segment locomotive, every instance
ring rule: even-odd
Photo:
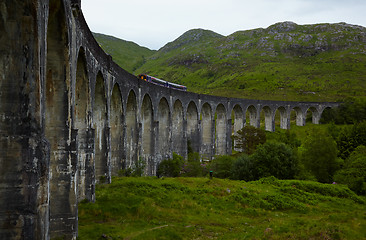
[[[162,86],[169,88],[170,88],[183,91],[187,91],[187,87],[185,86],[173,83],[160,79],[144,74],[140,74],[139,76],[138,74],[138,78],[143,80],[147,82],[148,82]]]

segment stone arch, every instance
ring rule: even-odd
[[[111,144],[111,172],[114,176],[118,175],[118,171],[122,169],[123,165],[124,145],[123,139],[124,131],[123,109],[121,92],[117,83],[114,86],[112,93],[111,102],[110,122]]]
[[[78,158],[78,195],[79,199],[83,199],[87,198],[90,199],[90,196],[87,196],[86,189],[86,180],[87,175],[90,176],[90,172],[88,175],[86,170],[91,168],[87,165],[89,165],[92,157],[88,150],[89,132],[89,122],[88,122],[90,111],[90,102],[89,81],[85,53],[84,49],[80,46],[77,62],[76,78],[75,87],[75,97],[74,118],[75,116],[74,126],[78,132],[77,136]]]
[[[279,124],[281,129],[289,129],[290,127],[290,117],[286,108],[282,106],[276,110],[276,114],[279,113]]]
[[[331,121],[335,121],[335,116],[334,109],[331,108],[333,107],[327,106],[320,112],[319,121],[319,123],[327,123]]]
[[[233,122],[232,135],[237,135],[237,132],[240,130],[244,127],[245,121],[243,111],[240,105],[235,105],[232,111],[232,120]],[[233,150],[240,151],[240,149],[236,149],[236,142],[234,139],[233,143],[233,147],[235,149]]]
[[[182,156],[185,155],[186,151],[186,144],[184,141],[184,127],[183,129],[184,123],[184,113],[183,106],[180,100],[176,100],[173,107],[172,122],[172,138],[173,148],[172,146],[173,151]]]
[[[188,144],[187,148],[191,148],[191,151],[195,152],[199,152],[199,142],[200,144],[199,137],[199,132],[198,128],[199,124],[199,119],[198,112],[196,104],[192,101],[191,101],[188,106],[187,111],[187,140]]]
[[[254,105],[250,105],[250,107],[249,105],[246,111],[246,122],[247,120],[250,126],[258,127],[257,125],[257,121],[258,117],[257,114],[257,110]]]
[[[104,79],[101,73],[102,72],[98,72],[96,79],[95,90],[94,95],[93,120],[93,124],[95,131],[94,144],[95,154],[95,158],[94,162],[95,166],[95,175],[97,182],[102,180],[103,178],[108,179],[109,175],[107,159],[108,159],[107,144],[107,136],[108,136],[106,124],[107,124],[107,103],[105,87],[104,83]]]
[[[274,117],[271,108],[269,106],[265,106],[262,109],[263,114],[264,112],[264,126],[266,131],[270,131],[273,132],[274,130]]]
[[[152,157],[154,153],[154,143],[153,139],[154,133],[153,134],[154,129],[153,124],[153,107],[151,99],[149,95],[145,93],[145,95],[142,102],[141,109],[141,116],[142,145],[141,143],[142,149],[142,154],[138,157],[142,157],[145,162],[146,166],[145,171],[146,174],[150,174],[152,175],[155,166],[152,162]]]
[[[170,130],[171,122],[171,116],[168,102],[166,98],[162,98],[159,103],[158,110],[159,131],[158,138],[158,151],[159,159],[168,159],[172,155],[171,150],[171,133],[170,135],[171,129]]]
[[[292,109],[291,117],[291,118],[295,117],[296,125],[299,126],[304,126],[305,124],[305,117],[303,112],[301,108],[299,107],[295,107]],[[292,114],[293,113],[295,113],[295,115]]]
[[[123,167],[126,168],[132,168],[137,160],[138,152],[138,135],[137,112],[137,100],[135,92],[132,89],[129,93],[127,100],[126,109],[126,145],[125,143],[126,149],[126,159]]]
[[[201,149],[200,153],[202,154],[203,158],[210,159],[211,159],[213,155],[214,139],[214,119],[212,115],[212,110],[211,106],[207,103],[206,103],[202,105],[201,114],[201,118],[202,138]]]
[[[320,118],[320,114],[317,108],[313,107],[309,107],[306,112],[306,121],[308,118],[310,122],[311,121],[314,124],[319,124]]]
[[[60,236],[73,236],[70,230],[70,226],[76,227],[77,218],[76,214],[77,202],[77,193],[76,184],[72,180],[76,171],[76,164],[73,164],[74,159],[70,158],[68,142],[72,140],[69,136],[69,127],[71,124],[68,118],[69,114],[69,91],[68,84],[70,84],[69,44],[65,8],[62,1],[54,0],[50,0],[49,5],[49,14],[47,32],[47,45],[45,97],[45,135],[50,145],[50,238],[56,238]]]
[[[226,110],[224,106],[225,105],[219,104],[216,109],[216,114],[215,112],[216,118],[216,126],[215,124],[216,133],[215,137],[216,143],[216,155],[223,155],[227,154],[227,121]]]

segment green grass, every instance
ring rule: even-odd
[[[127,41],[119,39],[114,37],[101,34],[97,33],[93,33],[93,35],[96,39],[104,51],[111,55],[114,61],[120,66],[127,71],[132,73],[134,71],[138,68],[145,63],[147,57],[151,56],[155,51],[149,49],[138,45],[132,42]]]
[[[356,195],[346,187],[339,185],[322,184],[314,182],[291,180],[286,181],[269,178],[253,182],[244,182],[218,179],[198,178],[168,178],[159,179],[152,177],[141,178],[114,178],[111,185],[98,185],[96,189],[96,203],[80,203],[79,208],[79,239],[366,239],[366,213],[365,198]]]

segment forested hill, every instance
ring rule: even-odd
[[[208,30],[196,29],[188,31],[174,41],[167,44],[158,51],[144,57],[142,64],[133,71],[134,74],[145,73],[170,81],[186,85],[190,91],[201,93],[224,96],[274,100],[323,101],[333,101],[342,100],[347,97],[366,97],[366,28],[344,23],[330,24],[300,25],[290,22],[281,22],[264,29],[258,29],[236,32],[228,36],[224,36]]]

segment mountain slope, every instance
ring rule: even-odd
[[[134,72],[138,73],[145,72],[163,79],[181,84],[187,85],[189,90],[194,92],[225,96],[262,99],[283,100],[324,101],[335,101],[350,96],[362,97],[366,95],[366,28],[344,23],[332,24],[300,25],[290,22],[276,23],[266,29],[257,29],[245,31],[239,31],[225,37],[210,31],[200,29],[190,30],[174,41],[169,43],[149,57],[145,63]]]
[[[114,61],[123,68],[128,71],[131,72],[135,71],[139,67],[144,64],[146,58],[152,55],[155,51],[149,49],[138,45],[132,42],[130,42],[106,35],[97,33],[93,33],[93,35],[105,52],[111,55]]]

